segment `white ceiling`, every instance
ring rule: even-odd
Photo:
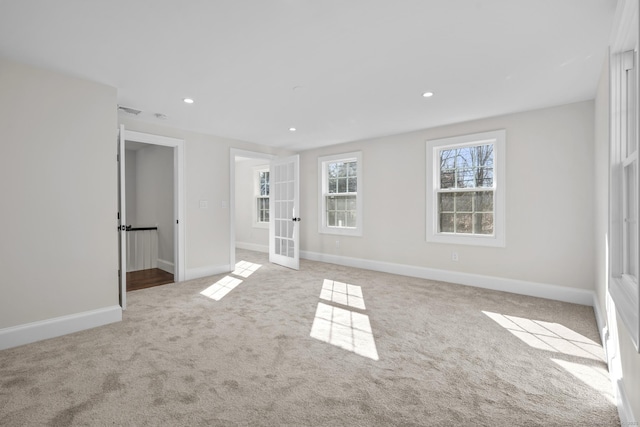
[[[297,150],[398,133],[508,113],[592,99],[604,61],[616,0],[126,0],[0,0],[0,56],[82,77],[118,88],[118,104],[144,111],[137,118],[200,132]],[[195,98],[193,106],[182,103],[185,96]],[[420,94],[432,90],[436,95],[427,99]],[[166,119],[155,118],[154,113],[166,114]]]

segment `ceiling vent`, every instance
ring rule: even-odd
[[[121,106],[119,104],[118,109],[121,111],[125,112],[129,114],[136,115],[140,114],[142,111],[127,107]]]

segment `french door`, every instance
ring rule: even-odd
[[[295,270],[299,270],[299,224],[301,219],[299,215],[299,155],[276,159],[271,162],[270,169],[270,206],[269,261]]]

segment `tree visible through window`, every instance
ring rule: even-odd
[[[504,213],[504,186],[505,152],[506,132],[502,130],[494,131],[435,140],[427,141],[427,163],[429,170],[427,174],[427,241],[446,243],[457,243],[490,246],[505,246]]]
[[[446,149],[439,151],[440,167],[440,183],[438,193],[438,214],[439,232],[447,233],[493,234],[494,217],[493,212],[493,169],[493,144],[485,144],[476,146]]]
[[[269,170],[259,170],[257,174],[257,193],[256,197],[257,217],[257,223],[269,223]]]

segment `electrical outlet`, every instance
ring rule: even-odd
[[[335,241],[335,246],[336,248],[340,248],[340,241],[338,240]]]
[[[451,260],[454,262],[458,262],[459,260],[458,254],[457,251],[452,251],[451,254]]]

